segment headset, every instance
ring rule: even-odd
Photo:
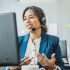
[[[45,25],[47,21],[46,22],[46,17],[44,11],[40,8],[38,8],[38,11],[40,15],[40,21],[42,25]]]
[[[39,19],[40,23],[41,21],[41,27],[45,27],[47,20],[46,22],[46,17],[44,12],[41,8],[37,7],[36,6],[36,10],[38,11]],[[32,31],[34,31],[40,27],[36,28],[32,28]]]

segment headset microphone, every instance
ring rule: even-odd
[[[32,31],[35,31],[36,29],[37,28],[32,28]]]
[[[42,26],[40,26],[36,28],[32,28],[32,31],[34,31],[39,28]]]
[[[41,27],[42,27],[46,28],[44,27],[46,26],[42,25],[36,28],[32,28],[32,31],[34,31]]]

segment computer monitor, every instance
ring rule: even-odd
[[[12,12],[8,13],[0,13],[0,66],[7,66],[18,65],[19,63],[19,49],[18,38],[17,29],[16,18],[16,14]]]

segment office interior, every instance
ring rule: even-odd
[[[24,25],[22,17],[23,10],[28,6],[34,5],[37,6],[41,7],[44,11],[46,15],[47,21],[46,26],[47,24],[48,30],[48,34],[54,35],[59,37],[61,41],[62,40],[65,40],[66,41],[67,51],[67,56],[69,64],[70,66],[70,0],[0,0],[0,14],[3,13],[15,12],[16,14],[17,28],[18,32],[18,36],[26,34],[28,32]],[[1,67],[0,70],[3,70],[3,67]],[[70,68],[68,69],[69,70],[70,70]]]

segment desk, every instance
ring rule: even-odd
[[[37,65],[23,65],[21,68],[21,70],[46,70],[43,68],[39,68],[39,66]]]
[[[37,65],[23,65],[22,67],[21,65],[21,70],[39,70],[39,66]]]
[[[70,66],[68,62],[67,64],[64,64],[65,70],[70,70]]]

